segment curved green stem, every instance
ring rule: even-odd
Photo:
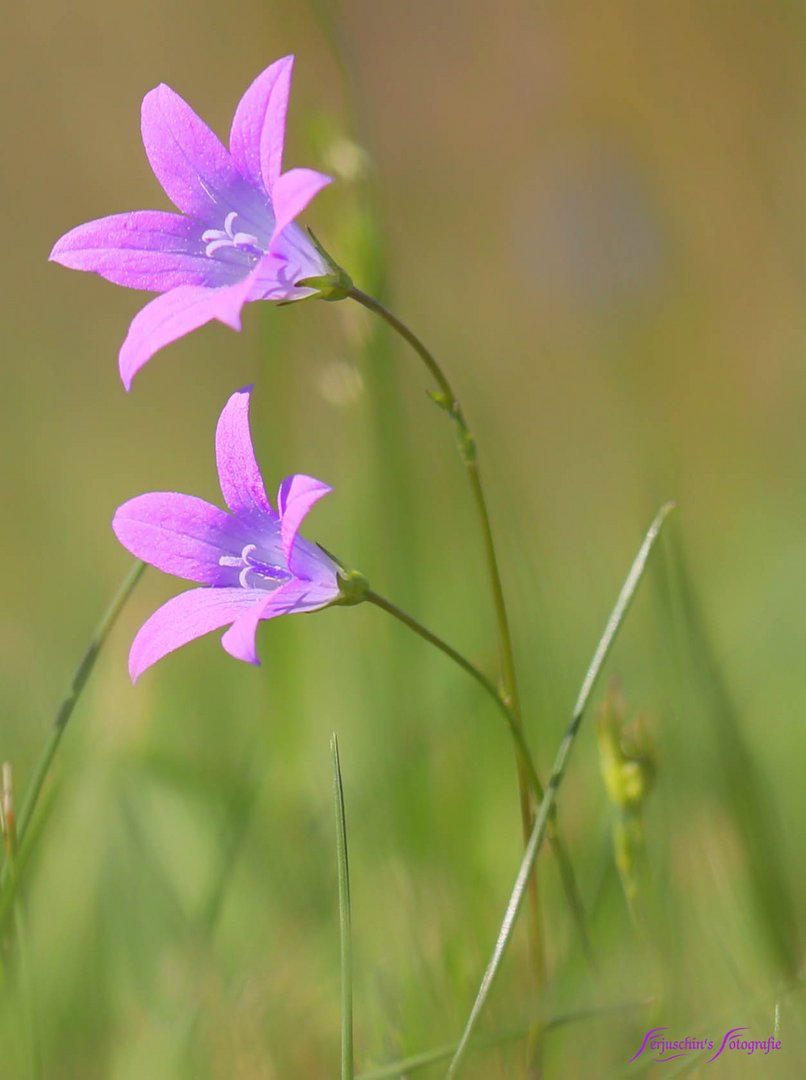
[[[519,766],[527,777],[531,792],[539,803],[544,799],[544,790],[533,763],[522,731],[511,708],[489,678],[454,648],[393,603],[369,589],[364,598],[392,616],[445,654],[474,679],[492,699],[506,720],[516,746]],[[592,946],[589,938],[584,910],[569,857],[556,829],[554,817],[549,821],[548,838],[557,861],[562,883],[570,908],[575,920],[584,952],[592,971],[596,966]]]
[[[502,693],[504,701],[509,707],[516,744],[516,761],[520,798],[520,808],[524,843],[528,842],[534,818],[535,805],[530,792],[530,771],[524,762],[532,760],[528,750],[523,753],[526,743],[515,671],[514,654],[506,606],[489,513],[478,464],[475,439],[466,422],[458,399],[447,377],[433,355],[413,331],[381,303],[353,285],[347,293],[352,299],[379,316],[416,351],[439,388],[439,395],[432,395],[436,403],[447,412],[454,422],[459,451],[466,468],[482,533],[487,568],[495,609],[500,655]],[[532,873],[529,887],[531,913],[530,945],[536,984],[539,988],[544,983],[545,963],[543,940],[540,923],[536,873]]]
[[[407,613],[380,595],[371,590],[365,595],[365,600],[384,610],[448,656],[480,684],[496,704],[506,720],[513,738],[517,745],[519,756],[529,777],[531,787],[538,799],[542,798],[543,788],[532,762],[526,742],[512,710],[490,679],[454,648]]]

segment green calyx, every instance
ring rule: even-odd
[[[370,589],[369,581],[358,571],[341,569],[338,574],[339,596],[333,603],[348,606],[360,603],[366,599]]]
[[[318,293],[318,298],[328,301],[335,301],[347,298],[353,288],[353,282],[349,274],[336,262],[319,241],[309,227],[308,232],[315,247],[326,263],[330,272],[328,274],[301,279],[295,282],[297,286],[316,289]]]

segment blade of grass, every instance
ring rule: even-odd
[[[142,576],[146,564],[138,560],[129,571],[95,629],[88,646],[76,670],[68,690],[59,707],[53,725],[50,739],[28,785],[18,818],[17,837],[18,848],[24,853],[24,842],[30,826],[47,776],[70,718],[93,669],[98,656],[117,618]],[[0,874],[0,887],[4,887],[10,878],[9,863],[7,859]],[[5,896],[0,908],[6,909]],[[13,880],[10,887],[13,892],[14,886]]]
[[[341,977],[341,1080],[352,1080],[354,1075],[353,1044],[352,961],[351,936],[351,911],[347,835],[343,789],[337,735],[333,732],[331,742],[337,834],[338,890],[339,902]]]
[[[455,1052],[457,1044],[451,1043],[363,1072],[357,1076],[355,1080],[397,1080],[416,1070],[422,1069],[448,1059]],[[616,1004],[599,1009],[591,1008],[551,1018],[542,1028],[545,1033],[574,1023],[597,1018],[614,1013],[639,1010],[647,1006],[647,1002],[636,1001]],[[530,1028],[524,1025],[518,1028],[480,1038],[474,1044],[474,1050],[488,1049],[523,1039],[528,1035]]]
[[[550,778],[536,816],[535,821],[494,948],[465,1028],[449,1067],[447,1077],[452,1078],[457,1074],[506,952],[523,899],[532,868],[549,823],[551,814],[573,745],[595,685],[640,583],[650,554],[664,522],[674,504],[668,503],[661,508],[652,523],[630,569],[583,680],[571,720],[558,750]]]
[[[784,979],[796,976],[802,958],[799,939],[797,909],[779,840],[780,826],[775,819],[767,778],[763,773],[743,732],[738,711],[722,673],[710,631],[696,593],[690,570],[678,544],[672,544],[667,565],[665,601],[674,616],[681,684],[692,683],[695,691],[685,702],[690,714],[699,716],[703,731],[712,738],[711,759],[719,765],[709,773],[709,782],[736,824],[751,870],[748,880],[751,899],[766,935],[768,953]]]

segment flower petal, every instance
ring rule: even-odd
[[[220,416],[216,431],[216,455],[219,480],[224,500],[234,515],[247,516],[254,514],[276,516],[268,500],[254,452],[249,425],[249,408],[251,396],[251,387],[247,387],[231,395]]]
[[[304,278],[322,275],[328,272],[327,268],[321,260],[313,261],[308,259],[296,249],[289,250],[287,255],[284,250],[278,250],[263,257],[256,267],[252,277],[252,285],[248,299],[286,302],[303,299],[316,294],[317,290],[307,287],[296,287],[295,282]],[[292,224],[278,242],[278,246],[285,247],[286,236],[293,229],[296,234],[301,231]]]
[[[236,330],[240,330],[240,313],[253,285],[252,274],[238,283],[220,288],[208,288],[203,286],[183,285],[164,293],[148,303],[134,318],[119,354],[119,369],[124,386],[129,390],[135,374],[163,347],[215,319]]]
[[[118,539],[132,554],[163,571],[201,584],[220,585],[237,584],[237,571],[220,564],[221,556],[239,555],[249,538],[243,531],[239,523],[224,511],[195,496],[166,492],[152,492],[131,499],[118,508],[113,521],[113,529]]]
[[[230,136],[230,149],[233,160],[243,176],[254,186],[262,188],[269,193],[281,170],[287,108],[294,58],[291,54],[273,63],[255,79],[241,99],[234,115]]]
[[[147,93],[142,103],[141,128],[145,150],[155,175],[177,208],[203,221],[216,221],[232,210],[243,212],[242,200],[249,201],[249,185],[240,174],[229,153],[217,137],[180,96],[164,83]]]
[[[155,611],[138,632],[132,644],[129,656],[129,672],[133,683],[149,667],[164,656],[191,641],[236,620],[262,599],[264,593],[238,588],[199,588],[186,591],[174,597]]]
[[[177,214],[160,211],[139,211],[113,215],[78,226],[63,236],[52,249],[50,259],[70,268],[95,272],[113,283],[132,288],[161,292],[184,284],[218,286],[232,283],[244,276],[243,263],[236,252],[233,261],[225,261],[224,251],[215,260],[208,257],[201,237],[203,226],[194,220]]]
[[[255,636],[258,622],[286,614],[300,613],[319,609],[331,603],[339,593],[337,585],[329,586],[304,581],[292,580],[273,591],[263,603],[257,603],[250,610],[245,610],[222,637],[222,645],[233,657],[256,665],[260,662],[256,652]]]
[[[315,503],[333,490],[330,486],[312,477],[302,474],[295,474],[283,480],[278,491],[277,504],[281,522],[281,532],[282,550],[291,570],[291,558],[294,545],[301,522]]]
[[[282,232],[323,188],[332,182],[332,178],[314,170],[303,168],[295,168],[278,177],[271,190],[271,196],[275,219],[274,229],[270,249]]]

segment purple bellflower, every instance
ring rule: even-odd
[[[216,433],[216,457],[220,485],[229,513],[196,497],[177,493],[155,492],[136,497],[122,505],[115,514],[113,528],[119,541],[134,555],[157,568],[204,586],[183,592],[159,608],[138,631],[130,651],[129,671],[133,681],[160,658],[194,639],[231,623],[221,642],[231,656],[258,665],[255,642],[258,622],[281,615],[317,610],[340,600],[340,567],[322,549],[297,534],[301,522],[312,506],[332,488],[309,476],[298,474],[284,479],[279,488],[276,513],[269,502],[253,450],[248,417],[251,387],[233,394],[220,415]]]
[[[113,215],[75,227],[55,244],[49,259],[71,268],[95,272],[115,284],[161,293],[135,316],[119,354],[120,374],[127,390],[139,369],[161,348],[215,319],[239,331],[242,305],[253,300],[294,301],[318,294],[318,288],[298,284],[308,279],[325,284],[334,271],[320,251],[293,220],[332,178],[310,169],[296,168],[282,173],[282,158],[293,55],[276,61],[255,79],[238,104],[231,127],[229,151],[181,97],[164,83],[149,92],[143,100],[141,130],[146,153],[156,177],[180,213],[146,210]]]

